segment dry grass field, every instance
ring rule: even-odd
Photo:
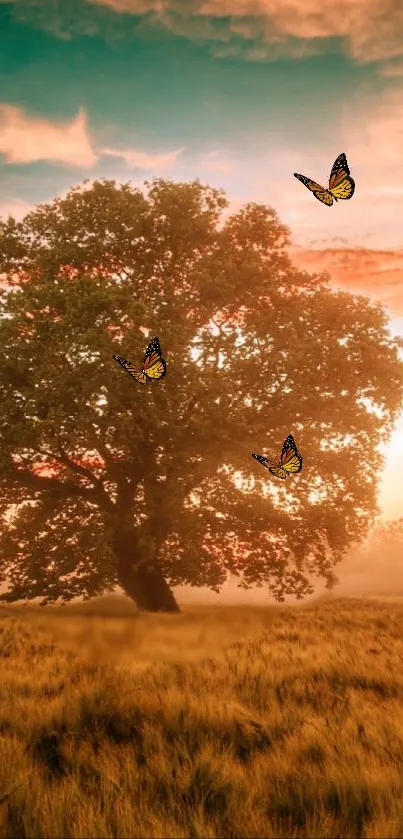
[[[396,601],[337,600],[298,608],[188,607],[180,616],[144,615],[116,600],[102,616],[91,605],[48,609],[16,607],[0,608],[0,837],[119,837],[403,837],[403,603]]]

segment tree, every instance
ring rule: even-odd
[[[376,446],[389,435],[403,396],[403,375],[398,343],[391,337],[383,310],[362,297],[330,290],[325,275],[312,276],[293,267],[286,251],[289,235],[272,209],[252,203],[224,218],[227,202],[223,193],[195,182],[182,185],[158,178],[142,190],[104,180],[72,189],[66,197],[39,206],[18,223],[11,217],[0,223],[0,271],[7,281],[0,323],[0,496],[3,515],[13,504],[16,516],[5,518],[0,550],[1,578],[10,580],[10,590],[0,597],[7,601],[42,597],[42,603],[97,595],[120,585],[142,610],[178,610],[171,587],[186,583],[218,589],[230,572],[239,576],[243,588],[265,584],[277,599],[312,592],[312,573],[334,583],[334,567],[354,540],[362,539],[376,511],[376,485],[381,459]],[[167,363],[167,377],[146,387],[138,386],[112,359],[113,353],[136,360],[144,353],[147,336],[158,335]],[[275,455],[291,431],[304,458],[304,470],[292,480],[277,481],[250,457],[253,451]]]

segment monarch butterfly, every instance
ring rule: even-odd
[[[139,383],[146,385],[148,379],[162,379],[166,374],[166,362],[162,357],[161,350],[158,338],[156,336],[149,344],[146,350],[142,367],[135,365],[121,357],[114,355],[113,358]]]
[[[314,195],[321,202],[328,206],[332,206],[334,198],[336,202],[340,199],[349,199],[353,196],[355,189],[355,182],[351,177],[345,153],[341,153],[337,158],[332,168],[329,180],[329,188],[327,189],[310,179],[300,174],[294,173],[294,176],[306,186]]]
[[[274,475],[282,479],[286,479],[287,475],[291,473],[297,473],[301,471],[302,467],[302,458],[297,449],[293,436],[289,435],[284,442],[280,460],[278,464],[276,462],[257,454],[252,454],[252,456],[268,469]]]

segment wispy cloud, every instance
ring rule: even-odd
[[[290,248],[290,255],[293,261],[299,268],[312,272],[328,272],[335,286],[350,291],[367,295],[383,303],[388,309],[393,318],[403,317],[403,249],[397,250],[354,248],[329,248],[321,250],[316,249]]]
[[[181,147],[169,152],[156,154],[147,152],[137,148],[121,149],[110,147],[98,149],[89,132],[85,110],[82,107],[71,121],[55,122],[43,117],[29,114],[22,109],[6,103],[0,103],[0,152],[5,158],[5,163],[22,165],[42,161],[57,163],[79,168],[92,168],[97,162],[100,155],[104,155],[121,158],[129,168],[147,171],[165,170],[173,167],[186,147]]]
[[[100,149],[100,154],[123,159],[127,166],[134,169],[147,170],[165,170],[174,166],[178,159],[185,149],[184,147],[175,150],[170,152],[158,154],[152,154],[136,149],[117,149],[107,147]]]
[[[0,154],[4,154],[7,164],[26,164],[39,161],[46,161],[65,164],[74,167],[85,168],[94,166],[97,160],[88,131],[85,111],[81,108],[73,120],[56,123],[45,118],[31,115],[27,113],[22,109],[3,102],[0,106]]]
[[[205,170],[213,172],[222,173],[227,173],[231,171],[232,167],[228,159],[224,155],[223,153],[218,150],[212,150],[203,156],[201,160],[201,165]]]
[[[82,34],[90,37],[100,34],[107,38],[112,34],[114,38],[131,37],[136,29],[139,17],[150,23],[197,42],[210,42],[213,53],[218,56],[239,55],[254,61],[275,59],[281,56],[299,57],[327,51],[330,39],[339,39],[348,55],[359,62],[388,60],[403,55],[403,5],[400,0],[206,0],[70,0],[64,4],[42,0],[15,0],[11,3],[0,0],[0,4],[7,3],[15,19],[41,28],[60,38],[68,38]],[[133,18],[132,28],[129,19],[130,14]]]
[[[225,43],[234,39],[254,45],[250,58],[270,58],[270,47],[277,57],[280,51],[286,54],[301,50],[301,42],[305,42],[307,52],[320,51],[321,41],[326,52],[329,39],[338,38],[342,40],[349,55],[358,61],[379,61],[403,55],[403,6],[400,0],[303,0],[226,0],[87,0],[93,5],[106,7],[118,13],[147,14],[166,28],[184,36],[198,40],[210,40]],[[225,47],[221,47],[221,54],[226,55]]]
[[[88,0],[88,2],[97,5],[105,5],[117,12],[129,12],[133,14],[143,14],[149,12],[163,13],[168,10],[172,4],[169,0]]]

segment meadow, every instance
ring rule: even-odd
[[[333,837],[403,837],[403,601],[345,599],[292,607],[185,607],[181,615],[140,615],[128,602],[111,599],[103,610],[92,604],[61,608],[1,607],[0,612],[0,837],[83,837]]]

